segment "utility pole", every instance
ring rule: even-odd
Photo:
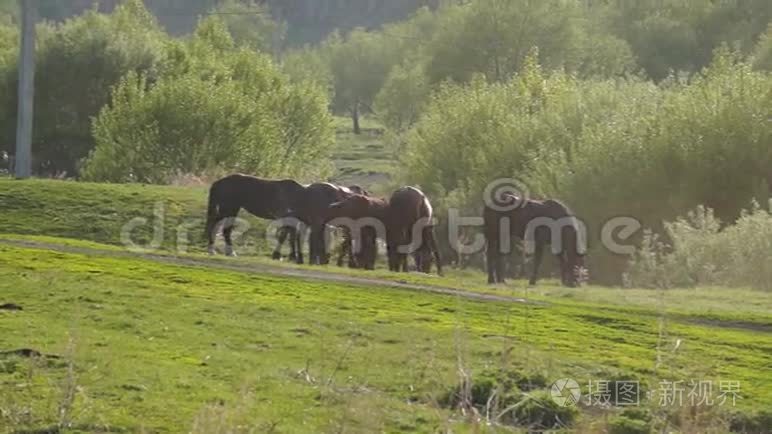
[[[18,0],[21,11],[21,37],[19,61],[19,78],[17,124],[16,141],[15,172],[16,178],[23,179],[31,176],[31,148],[33,125],[34,79],[35,27],[37,11],[37,0]]]

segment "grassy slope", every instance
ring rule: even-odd
[[[205,211],[206,189],[202,187],[174,187],[131,185],[110,185],[41,180],[34,180],[22,182],[0,178],[0,233],[4,237],[29,238],[60,243],[101,243],[86,246],[102,248],[106,245],[121,246],[121,229],[125,224],[138,217],[148,218],[149,223],[134,230],[131,235],[140,243],[152,239],[153,213],[157,204],[163,204],[164,220],[163,249],[176,252],[178,226],[183,225],[189,229],[190,243],[188,250],[191,254],[204,252],[203,217]],[[517,296],[541,299],[573,305],[582,304],[590,308],[607,308],[610,304],[620,309],[639,308],[651,314],[663,301],[670,314],[697,315],[704,319],[714,319],[769,324],[772,307],[772,293],[738,289],[730,291],[723,288],[705,288],[667,291],[663,293],[647,290],[637,290],[596,287],[588,287],[578,291],[548,285],[527,290],[522,282],[514,282],[508,286],[491,288],[484,284],[484,277],[476,271],[449,271],[445,278],[416,275],[396,275],[380,270],[367,275],[374,277],[403,280],[413,283],[439,285],[483,292],[515,292]],[[240,213],[253,228],[237,241],[243,257],[237,260],[247,263],[267,261],[264,234],[265,223]],[[346,274],[352,271],[329,266],[329,271]],[[77,239],[64,241],[58,238]]]
[[[73,335],[77,378],[83,390],[76,405],[79,423],[185,430],[207,405],[223,399],[225,407],[215,405],[205,411],[222,412],[257,423],[307,424],[320,430],[334,430],[336,423],[384,424],[390,430],[430,430],[447,420],[447,414],[431,403],[455,381],[457,349],[463,350],[465,363],[474,368],[500,364],[502,350],[513,344],[515,349],[509,364],[545,370],[551,379],[563,374],[586,379],[600,372],[622,371],[654,381],[658,378],[721,378],[742,381],[743,410],[772,406],[769,374],[761,368],[772,364],[770,333],[700,325],[709,318],[770,325],[772,305],[769,293],[713,288],[661,292],[590,287],[575,291],[549,286],[527,290],[518,282],[506,288],[486,288],[479,273],[457,272],[446,278],[370,273],[374,276],[550,300],[550,307],[484,304],[404,291],[345,287],[158,265],[141,260],[93,258],[0,246],[0,304],[9,300],[25,305],[24,314],[0,313],[0,348],[34,347],[48,352],[67,353],[67,334]],[[66,243],[96,247],[120,244],[120,227],[134,216],[151,217],[156,202],[165,203],[165,248],[174,248],[174,227],[203,215],[205,189],[139,186],[111,186],[49,181],[0,181],[0,232],[56,237],[81,238]],[[21,402],[36,408],[29,417],[36,426],[54,422],[65,366],[31,367],[22,361],[0,361],[0,384],[16,386],[0,393],[0,408]],[[310,374],[325,385],[332,374],[334,388],[310,384],[293,376],[309,362]],[[654,370],[658,347],[672,350],[680,340],[677,351],[661,351],[662,366]],[[162,403],[171,399],[180,405],[171,412]],[[200,367],[207,355],[218,361]],[[253,257],[238,259],[247,263],[264,259]],[[407,399],[417,399],[420,405],[405,405]],[[660,336],[660,319],[665,319],[664,335]],[[281,428],[290,432],[301,425]]]
[[[768,374],[758,368],[769,365],[772,345],[767,334],[670,322],[661,337],[659,320],[568,306],[540,307],[516,304],[484,303],[407,291],[383,290],[303,282],[235,273],[155,264],[148,261],[85,256],[0,246],[0,291],[4,300],[22,304],[26,310],[16,313],[0,312],[0,349],[28,347],[66,356],[65,360],[37,366],[17,359],[0,359],[0,382],[6,386],[0,394],[1,424],[15,417],[18,426],[41,427],[59,422],[56,415],[69,381],[77,385],[72,413],[74,423],[86,431],[102,427],[182,431],[199,423],[213,423],[211,412],[234,418],[232,423],[268,426],[278,421],[281,432],[335,431],[344,423],[350,431],[431,431],[448,423],[448,413],[435,405],[437,399],[455,383],[458,355],[473,372],[504,363],[507,368],[542,372],[549,380],[566,376],[581,380],[631,374],[655,385],[658,379],[731,379],[741,382],[744,399],[738,405],[744,411],[772,406]],[[661,339],[661,365],[657,368],[657,340]],[[74,375],[66,375],[70,359],[74,365]]]
[[[384,193],[392,180],[396,167],[395,158],[386,146],[383,127],[373,120],[366,118],[361,121],[362,134],[358,135],[353,134],[350,119],[338,117],[335,121],[336,131],[336,148],[333,155],[333,159],[337,172],[333,179],[335,182],[345,185],[357,184],[377,193]]]

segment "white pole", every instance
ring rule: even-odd
[[[31,148],[33,125],[34,74],[35,31],[37,0],[19,0],[22,18],[22,22],[19,64],[18,110],[17,123],[15,169],[16,178],[23,179],[31,176]]]

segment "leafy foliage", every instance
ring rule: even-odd
[[[33,147],[36,172],[78,174],[92,151],[84,176],[92,180],[166,182],[175,172],[237,169],[267,175],[322,175],[327,167],[316,164],[309,173],[309,162],[321,157],[331,145],[331,120],[326,111],[326,94],[313,84],[291,84],[266,56],[253,51],[266,49],[265,33],[274,33],[269,18],[259,17],[265,28],[253,27],[255,16],[230,14],[227,21],[216,18],[202,19],[193,36],[185,40],[168,37],[140,0],[127,0],[109,15],[92,10],[60,24],[38,26],[39,49],[37,54],[35,124]],[[0,111],[4,150],[11,153],[16,120],[17,30],[5,25],[0,28],[0,87],[4,89]],[[228,10],[245,6],[228,3],[221,6]]]
[[[201,174],[221,170],[239,171],[267,176],[321,176],[326,168],[318,163],[332,144],[332,128],[323,91],[310,84],[290,85],[268,58],[245,48],[236,49],[223,23],[214,17],[202,21],[194,37],[186,44],[169,46],[175,53],[164,75],[152,85],[145,76],[129,75],[115,89],[110,106],[105,108],[95,120],[93,130],[97,145],[84,170],[84,178],[98,181],[164,183],[179,173]]]
[[[286,24],[273,21],[269,9],[254,1],[225,0],[219,3],[216,10],[222,17],[229,31],[237,45],[248,47],[261,52],[272,53],[280,48],[280,44],[286,37]]]
[[[162,33],[155,20],[147,11],[139,0],[130,0],[123,3],[111,16],[90,11],[79,17],[54,26],[44,25],[38,27],[38,49],[36,57],[34,130],[33,135],[33,151],[37,162],[36,171],[51,173],[64,172],[75,174],[81,161],[95,144],[90,133],[91,118],[109,101],[111,87],[130,71],[139,72],[155,78],[163,57]],[[4,102],[0,120],[1,130],[5,132],[4,143],[15,143],[9,135],[15,131],[17,98],[14,91]],[[3,79],[2,87],[15,89],[17,81],[17,67],[14,59]]]
[[[326,44],[331,74],[335,91],[333,102],[333,108],[341,112],[349,113],[352,117],[355,133],[359,133],[359,120],[360,112],[371,107],[378,92],[382,87],[393,64],[392,55],[388,48],[387,41],[377,34],[367,32],[363,29],[356,29],[344,37],[334,35]]]
[[[529,185],[532,195],[560,198],[570,205],[586,223],[594,240],[599,238],[600,230],[608,219],[622,215],[635,217],[644,225],[661,231],[660,221],[670,219],[702,203],[715,210],[718,218],[731,223],[754,197],[762,201],[769,199],[772,131],[768,123],[755,121],[772,117],[769,90],[772,86],[772,75],[753,71],[729,52],[719,52],[712,66],[690,81],[674,80],[658,86],[634,79],[595,81],[582,81],[561,72],[549,73],[540,69],[533,54],[522,72],[509,82],[489,84],[480,78],[467,85],[444,86],[435,94],[422,117],[408,135],[404,163],[405,181],[422,185],[433,197],[448,198],[439,205],[457,206],[470,212],[479,210],[487,183],[499,178],[516,178]],[[606,281],[617,281],[625,267],[625,258],[608,254],[598,246],[591,254],[593,276]]]
[[[772,279],[768,265],[772,258],[772,215],[754,202],[750,210],[744,211],[735,224],[722,229],[720,221],[714,217],[711,208],[699,207],[685,217],[665,224],[668,236],[672,241],[670,245],[648,241],[642,244],[630,262],[628,284],[641,286],[666,288],[673,287],[693,287],[699,285],[717,285],[748,286],[769,290]]]

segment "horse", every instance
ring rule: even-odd
[[[393,193],[389,201],[389,208],[391,212],[389,227],[392,233],[392,242],[387,244],[387,251],[390,244],[390,255],[393,259],[393,267],[395,271],[401,267],[403,271],[407,271],[407,255],[402,248],[409,245],[415,248],[412,252],[417,270],[424,273],[429,273],[431,269],[431,259],[433,254],[438,270],[438,274],[442,275],[441,262],[432,224],[433,209],[428,199],[423,192],[414,187],[403,187]],[[414,238],[416,235],[415,230],[420,227],[421,232],[420,236],[420,244],[416,245]]]
[[[328,216],[330,220],[346,218],[354,221],[347,224],[356,224],[363,240],[374,245],[376,237],[386,238],[389,267],[390,271],[407,271],[407,254],[402,249],[413,247],[413,255],[418,271],[429,272],[431,265],[430,255],[433,254],[437,264],[438,274],[442,274],[441,260],[434,236],[433,228],[430,224],[432,216],[432,208],[426,196],[419,190],[413,187],[404,187],[394,192],[389,200],[355,195],[344,201],[333,204],[329,207]],[[421,243],[417,246],[413,246],[415,232],[418,228],[420,231]],[[366,219],[372,219],[369,223]]]
[[[556,200],[523,200],[513,195],[505,195],[504,200],[512,206],[496,209],[486,204],[483,214],[486,244],[486,259],[489,284],[504,283],[504,268],[501,254],[510,253],[508,248],[502,248],[502,243],[509,245],[509,236],[513,235],[528,243],[533,243],[533,266],[529,283],[533,287],[536,283],[545,245],[551,245],[555,242],[560,243],[560,250],[555,254],[560,264],[562,284],[566,286],[575,287],[581,284],[580,273],[584,267],[583,227],[568,207]],[[507,220],[502,219],[508,219],[508,233],[505,240],[501,232]]]
[[[358,234],[353,234],[350,228],[345,225],[341,227],[343,240],[337,262],[338,267],[343,267],[345,259],[348,258],[348,268],[361,268],[370,270],[374,269],[377,249],[375,231],[371,228],[364,228],[362,232]],[[354,194],[368,197],[371,194],[361,186],[355,185],[347,187],[352,197]]]
[[[326,247],[326,223],[325,216],[327,208],[330,204],[341,201],[355,194],[368,194],[365,190],[359,186],[345,187],[326,182],[312,184],[305,187],[290,215],[296,219],[300,224],[293,226],[284,227],[278,238],[278,244],[274,253],[274,258],[280,257],[280,249],[286,238],[290,237],[292,249],[291,258],[295,256],[297,263],[303,263],[301,244],[306,228],[310,228],[309,245],[309,263],[317,265],[323,265],[329,263],[329,257]],[[352,251],[351,244],[351,237],[344,232],[342,253],[338,260],[340,265],[343,261],[343,256],[348,254]],[[353,266],[353,259],[349,258],[349,263]]]
[[[242,174],[232,174],[216,181],[211,185],[209,192],[205,232],[208,243],[208,250],[211,255],[215,253],[214,242],[217,226],[225,220],[223,227],[223,233],[226,245],[225,252],[226,256],[235,256],[232,244],[232,233],[236,217],[239,211],[243,209],[259,218],[273,220],[286,217],[296,208],[305,190],[304,186],[293,180],[270,180]]]

